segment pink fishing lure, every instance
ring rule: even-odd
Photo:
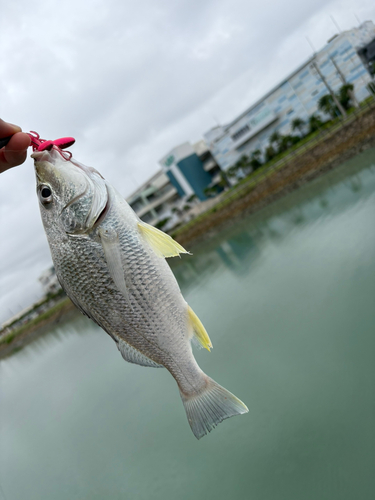
[[[66,160],[71,158],[71,152],[61,151],[69,147],[75,143],[75,139],[72,137],[65,137],[54,140],[47,140],[41,139],[38,133],[34,131],[32,131],[28,134],[31,139],[31,146],[33,149],[33,151],[38,151],[51,150],[55,146]],[[68,158],[65,156],[68,155]]]

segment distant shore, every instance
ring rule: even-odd
[[[191,221],[175,230],[171,234],[180,244],[192,246],[211,237],[236,220],[254,212],[299,188],[304,184],[333,169],[368,148],[375,147],[375,99],[369,107],[351,115],[344,122],[340,122],[320,134],[302,146],[295,149],[279,161],[269,167],[266,165],[252,174],[226,193],[222,194],[214,205]]]
[[[173,232],[172,236],[184,246],[194,245],[215,235],[230,223],[256,211],[297,189],[301,186],[331,170],[368,148],[375,147],[375,101],[371,106],[351,116],[344,122],[308,142],[268,168],[261,169],[245,179],[232,189],[221,195],[213,206],[205,212]],[[36,338],[47,332],[50,327],[79,312],[66,296],[41,315],[11,332],[0,339],[0,359],[17,352]]]
[[[52,325],[57,324],[61,321],[79,312],[67,296],[55,304],[48,310],[42,314],[18,328],[16,328],[6,335],[0,338],[0,360],[20,350],[35,339],[47,332],[47,331]]]

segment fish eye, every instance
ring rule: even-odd
[[[39,187],[39,198],[42,204],[44,205],[48,204],[52,202],[52,192],[49,186],[43,185]]]

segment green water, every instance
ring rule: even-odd
[[[167,371],[140,367],[124,362],[110,338],[83,316],[53,328],[52,332],[0,363],[0,500],[81,499],[163,499],[346,500],[375,498],[375,228],[375,150],[370,150],[352,161],[193,250],[194,256],[174,261],[173,268],[185,296],[204,323],[215,346],[211,354],[200,350],[196,356],[203,370],[241,398],[249,407],[249,414],[227,420],[199,442],[190,431],[174,380]]]

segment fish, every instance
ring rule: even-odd
[[[178,284],[165,258],[188,253],[181,245],[165,233],[141,220],[117,190],[94,168],[83,165],[54,145],[48,149],[32,153],[36,176],[36,188],[42,219],[58,280],[68,296],[81,312],[90,318],[111,337],[125,361],[147,367],[165,367],[176,381],[191,429],[198,440],[225,419],[249,411],[244,403],[204,373],[197,364],[192,349],[192,339],[210,352],[212,344],[207,332],[199,318],[183,298]]]

